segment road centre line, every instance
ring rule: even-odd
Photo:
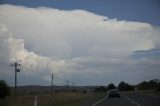
[[[130,102],[138,106],[142,106],[130,98],[124,95],[122,95],[124,98],[130,101],[132,101]]]

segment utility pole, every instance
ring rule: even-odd
[[[51,77],[51,81],[52,79],[51,86],[51,93],[53,93],[53,82],[54,76],[52,72]]]
[[[73,82],[73,88],[75,86],[75,82]]]
[[[13,63],[15,64],[11,64],[11,66],[14,66],[15,70],[15,96],[17,96],[17,72],[20,72],[20,65],[22,65],[17,62]]]
[[[66,81],[67,85],[67,90],[69,86],[69,81],[68,80]]]

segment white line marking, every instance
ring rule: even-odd
[[[93,104],[92,106],[96,106],[96,105],[104,100],[105,100],[106,97],[104,97],[104,98]]]
[[[122,95],[124,98],[130,101],[132,101],[130,102],[138,106],[142,106],[130,98],[124,95]]]

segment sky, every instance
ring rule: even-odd
[[[160,10],[160,2],[157,0],[123,0],[119,1],[115,0],[100,0],[102,1],[94,0],[52,0],[0,0],[0,79],[5,79],[10,86],[14,85],[14,68],[9,65],[17,60],[21,60],[21,72],[18,73],[18,85],[51,85],[51,73],[55,74],[54,83],[56,85],[65,85],[67,80],[69,80],[69,84],[75,83],[77,85],[106,85],[110,83],[118,84],[121,81],[125,81],[132,84],[136,84],[142,81],[160,78],[160,20],[159,22],[160,16],[158,13]]]

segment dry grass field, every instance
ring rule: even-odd
[[[51,95],[49,94],[45,95],[45,94],[38,95],[37,94],[38,98],[37,106],[86,106],[90,105],[98,100],[106,94],[101,94],[85,93],[76,93],[62,92],[64,93],[60,92],[62,93],[55,93]],[[25,95],[21,96],[17,96],[17,97],[12,96],[8,97],[3,100],[0,100],[0,104],[1,104],[0,106],[34,106],[35,95]]]

